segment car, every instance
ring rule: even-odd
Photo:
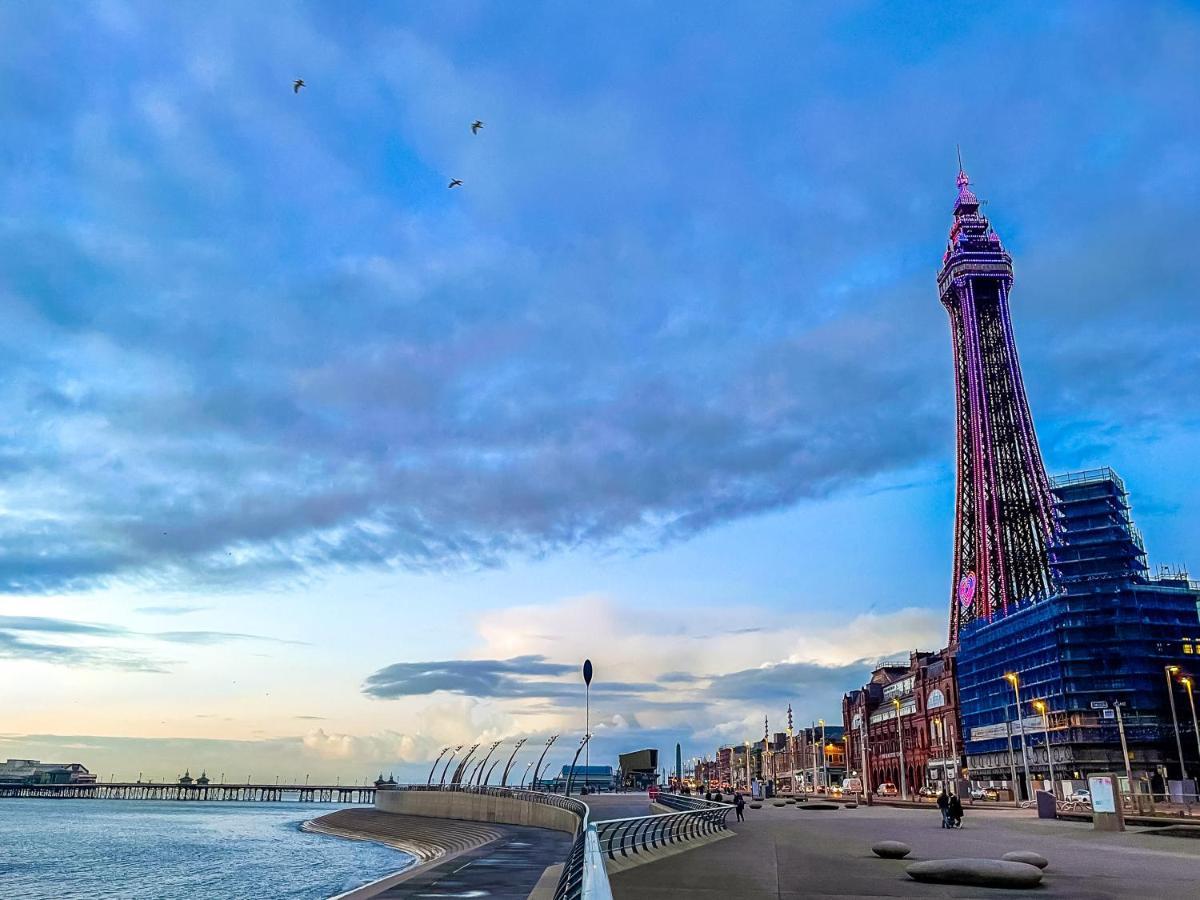
[[[970,796],[973,800],[990,800],[995,801],[999,799],[999,793],[995,788],[989,787],[972,787],[969,792]]]
[[[835,785],[829,788],[829,794],[835,797],[839,797],[843,795],[843,788],[839,786]]]
[[[899,793],[895,783],[886,782],[880,784],[876,789],[876,794],[879,796],[895,796]]]
[[[1069,801],[1081,803],[1091,804],[1092,800],[1090,790],[1086,789],[1077,789],[1065,798]]]
[[[939,790],[931,786],[922,786],[918,791],[918,796],[927,798],[939,796]]]

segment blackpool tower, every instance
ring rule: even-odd
[[[960,161],[953,223],[938,280],[940,298],[949,313],[955,365],[957,420],[957,478],[953,576],[949,623],[950,647],[957,646],[960,628],[977,619],[988,620],[1020,603],[1049,597],[1052,587],[1047,550],[1055,528],[1052,503],[1022,379],[1009,312],[1009,295],[1013,280],[1012,260],[981,210]]]

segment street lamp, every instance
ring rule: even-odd
[[[1186,687],[1189,699],[1189,703],[1193,720],[1193,730],[1197,742],[1198,754],[1200,756],[1200,727],[1198,727],[1196,710],[1193,692],[1193,678],[1190,676],[1181,676],[1180,680]]]
[[[745,755],[745,766],[746,774],[745,787],[748,792],[750,789],[750,741],[744,741]]]
[[[826,747],[826,740],[825,719],[818,719],[822,734],[821,743],[822,777],[824,789],[828,792],[829,783],[828,782],[828,763]]]
[[[901,715],[901,702],[899,698],[893,698],[893,703],[896,711],[897,729],[899,743],[900,763],[901,795],[902,799],[907,799],[907,785]]]
[[[1052,792],[1057,799],[1057,790],[1054,772],[1049,733],[1047,707],[1044,701],[1040,700],[1033,700],[1032,705],[1040,714],[1042,719]]]
[[[1015,709],[1018,721],[1019,735],[1027,794],[1032,798],[1032,788],[1030,777],[1021,705],[1019,689],[1019,677],[1016,672],[1007,673],[1003,676],[1013,687],[1015,699]]]
[[[1184,761],[1178,724],[1171,675],[1179,671],[1179,667],[1175,665],[1166,665],[1164,669],[1167,685],[1175,736],[1180,763],[1181,779],[1187,781],[1186,765]]]

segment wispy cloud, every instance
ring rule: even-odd
[[[148,606],[135,608],[133,612],[147,615],[178,616],[204,611],[211,607],[180,605],[164,605],[162,606]]]

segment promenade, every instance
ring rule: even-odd
[[[429,897],[488,897],[494,900],[526,900],[550,867],[558,867],[568,855],[573,840],[569,834],[549,829],[399,814],[368,810],[341,810],[318,818],[307,826],[312,830],[345,838],[383,842],[414,854],[420,860],[414,869],[350,893],[354,900]],[[620,818],[651,814],[646,794],[614,794],[586,796],[593,819]]]
[[[1194,900],[1200,878],[1200,840],[1163,837],[1138,828],[1122,833],[1096,833],[1089,824],[1037,819],[1029,810],[969,809],[962,830],[942,830],[937,809],[904,809],[879,806],[809,812],[790,805],[778,808],[768,803],[760,810],[747,809],[747,822],[732,826],[736,836],[610,876],[615,900],[683,900],[687,898],[740,898],[903,897],[976,897],[1001,894],[997,890],[919,884],[904,874],[910,862],[953,857],[998,858],[1007,851],[1033,849],[1051,860],[1038,895],[1078,898],[1152,898]],[[914,851],[907,860],[882,860],[870,853],[873,842],[888,839],[905,841]]]

